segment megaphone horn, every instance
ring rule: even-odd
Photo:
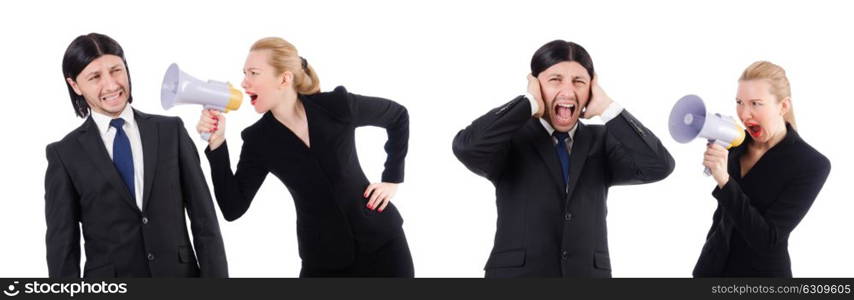
[[[693,95],[686,95],[679,100],[672,108],[669,118],[669,131],[674,140],[680,143],[687,143],[699,137],[706,138],[709,142],[713,142],[727,149],[738,146],[745,140],[745,132],[734,118],[727,116],[723,116],[717,113],[713,114],[707,112],[706,107],[703,101],[699,96]],[[710,175],[710,170],[706,167],[705,174]]]
[[[238,109],[242,102],[243,94],[229,83],[210,80],[206,82],[200,80],[180,70],[177,64],[173,63],[169,67],[165,73],[161,89],[161,103],[163,108],[167,110],[177,104],[198,104],[203,105],[205,109],[213,109],[224,112]],[[210,133],[204,133],[200,136],[207,141],[210,137]]]

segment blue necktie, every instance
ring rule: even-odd
[[[553,135],[557,140],[556,149],[559,160],[560,160],[564,185],[568,184],[569,160],[569,155],[567,147],[566,140],[570,135],[566,132],[562,132],[554,131]]]
[[[113,162],[128,189],[131,199],[135,200],[134,170],[133,159],[129,139],[122,127],[125,122],[122,118],[117,118],[110,121],[110,126],[116,128],[116,133],[113,145]]]

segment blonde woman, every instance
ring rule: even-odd
[[[828,159],[804,141],[797,132],[792,105],[789,83],[784,70],[779,66],[762,60],[749,66],[740,77],[736,100],[738,116],[748,132],[745,143],[729,151],[713,143],[708,145],[704,157],[704,165],[709,168],[717,185],[712,194],[718,203],[707,239],[693,273],[694,277],[792,277],[788,245],[789,235],[805,215],[825,182],[831,167]]]
[[[389,201],[404,178],[404,159],[407,153],[409,129],[407,109],[393,101],[353,94],[339,86],[331,92],[320,92],[318,75],[292,44],[280,38],[264,38],[253,45],[245,63],[242,86],[251,99],[251,104],[262,117],[242,132],[243,144],[236,172],[232,172],[227,144],[224,135],[226,121],[224,115],[212,110],[204,110],[196,130],[212,133],[205,153],[210,163],[216,199],[226,220],[233,221],[245,213],[267,174],[271,173],[283,182],[293,197],[297,213],[297,234],[302,265],[301,277],[333,276],[337,277],[354,276],[413,277],[413,264],[402,227],[402,219],[397,209]],[[385,147],[387,157],[381,183],[370,184],[362,170],[357,157],[354,134],[356,128],[361,126],[377,126],[386,128],[389,137]]]

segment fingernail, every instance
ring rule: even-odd
[[[379,213],[383,212],[383,209],[379,209],[378,212],[381,212]]]

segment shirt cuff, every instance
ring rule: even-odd
[[[617,116],[623,111],[623,107],[622,106],[615,102],[611,102],[604,112],[600,116],[604,123],[606,123],[611,120],[615,118]]]
[[[528,100],[531,107],[531,116],[533,116],[538,112],[539,108],[538,102],[536,100],[530,93],[525,93],[524,95]]]

